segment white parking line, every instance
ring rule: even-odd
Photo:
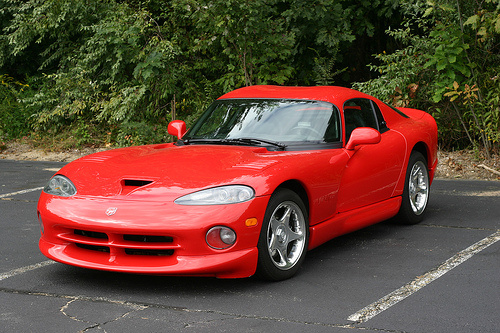
[[[440,277],[478,253],[500,240],[500,229],[498,231],[483,239],[458,253],[446,261],[438,267],[416,278],[412,281],[375,302],[353,314],[346,318],[350,321],[361,323],[369,320],[419,290]]]
[[[17,275],[36,269],[55,263],[55,261],[49,260],[47,260],[39,263],[19,268],[3,273],[0,274],[0,281],[11,277]],[[35,191],[41,190],[45,187],[36,187],[38,188],[27,189],[23,190],[0,195],[0,199],[21,194],[27,193]]]
[[[15,269],[12,270],[5,273],[1,273],[0,276],[0,281],[20,274],[43,267],[49,265],[56,263],[56,262],[51,260],[47,260],[39,263]]]
[[[0,195],[0,199],[3,198],[12,196],[22,194],[31,192],[41,190],[45,187],[38,187],[36,188],[28,189],[15,192],[8,193],[6,194],[2,194]]]
[[[46,171],[57,172],[62,168],[45,168],[42,170]]]

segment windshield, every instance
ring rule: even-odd
[[[340,124],[338,112],[335,106],[327,102],[296,100],[258,99],[231,99],[215,101],[183,138],[184,142],[195,142],[199,140],[225,140],[252,139],[285,144],[336,142],[340,141]]]

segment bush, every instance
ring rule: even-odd
[[[389,54],[382,53],[374,56],[379,63],[370,67],[381,75],[375,79],[353,85],[358,89],[375,95],[396,106],[407,106],[423,109],[433,114],[437,121],[440,132],[441,146],[450,148],[481,147],[487,152],[500,149],[499,134],[500,126],[499,113],[500,87],[498,74],[500,70],[500,21],[499,8],[493,0],[487,0],[481,4],[465,1],[441,2],[439,6],[430,1],[427,6],[423,2],[415,1],[419,6],[411,7],[415,12],[407,22],[405,29],[387,31],[390,35],[400,42],[402,47],[393,53]]]
[[[30,131],[29,121],[31,114],[29,113],[21,102],[22,99],[32,94],[32,92],[28,84],[24,84],[5,74],[0,75],[0,138],[7,140],[18,138],[28,134]]]
[[[116,142],[119,146],[123,146],[140,145],[158,143],[166,142],[171,141],[166,129],[168,124],[162,123],[153,125],[143,122],[127,122],[122,124],[118,128],[118,132]]]

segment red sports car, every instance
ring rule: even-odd
[[[404,224],[422,221],[428,201],[430,187],[437,164],[437,125],[427,112],[405,108],[395,109],[372,97],[354,90],[337,87],[302,87],[252,86],[233,91],[217,99],[187,132],[184,121],[170,122],[168,132],[178,137],[178,142],[118,149],[89,155],[66,165],[49,181],[38,201],[38,215],[41,226],[40,250],[49,258],[67,264],[101,270],[149,274],[241,278],[257,274],[267,280],[281,280],[294,276],[308,251],[335,237],[393,217]]]

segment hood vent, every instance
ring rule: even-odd
[[[154,181],[148,180],[143,180],[129,179],[125,179],[121,181],[122,188],[121,195],[127,195],[137,189],[152,183]]]
[[[151,183],[152,183],[152,181],[146,180],[140,180],[126,179],[124,180],[123,181],[123,186],[128,187],[139,187],[147,185]]]

